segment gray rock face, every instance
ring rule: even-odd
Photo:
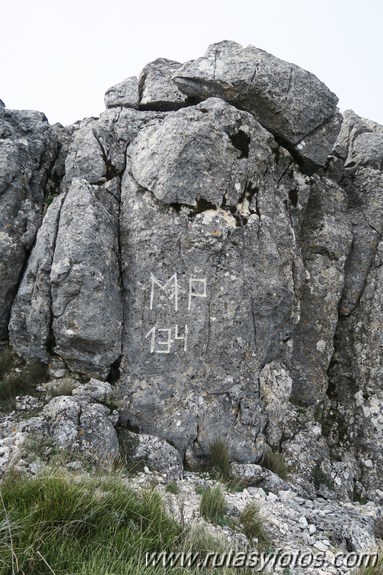
[[[172,80],[172,75],[177,71],[181,64],[177,62],[163,58],[159,58],[145,66],[140,75],[139,80],[139,104],[141,109],[156,110],[176,110],[187,104],[187,97],[180,91]]]
[[[181,110],[140,133],[129,150],[130,164],[122,182],[121,233],[124,275],[125,315],[124,354],[119,392],[122,396],[122,417],[145,433],[155,433],[168,439],[182,451],[194,441],[196,453],[207,451],[208,443],[218,436],[227,436],[235,459],[256,461],[263,451],[256,441],[266,425],[259,396],[258,376],[261,368],[280,351],[298,319],[298,303],[293,288],[303,282],[303,268],[296,248],[285,188],[278,187],[277,147],[273,139],[251,116],[217,99],[210,99],[192,109]],[[284,245],[284,237],[291,237],[291,245]]]
[[[183,463],[179,452],[166,441],[155,436],[143,434],[136,434],[122,428],[120,435],[120,440],[123,462],[131,466],[133,470],[143,466],[153,472],[161,473],[168,479],[178,479],[182,477],[183,473]]]
[[[305,219],[302,229],[302,244],[304,263],[308,276],[301,302],[301,320],[294,334],[290,371],[293,381],[292,398],[302,404],[315,403],[325,397],[328,384],[327,373],[334,350],[334,336],[338,321],[338,306],[343,292],[345,267],[352,240],[351,225],[347,211],[347,198],[345,192],[332,181],[314,177],[311,184],[310,196],[305,215]]]
[[[138,97],[136,79],[129,79],[107,91],[106,110],[99,119],[88,118],[67,129],[49,126],[40,113],[1,111],[0,168],[0,257],[2,309],[0,331],[22,357],[49,362],[54,378],[66,374],[79,383],[81,373],[96,378],[84,386],[75,384],[72,397],[62,403],[53,400],[52,430],[69,421],[68,437],[79,437],[77,418],[84,402],[93,406],[87,421],[99,422],[93,433],[117,414],[107,414],[99,402],[118,406],[122,427],[157,439],[149,439],[151,454],[158,448],[163,460],[175,453],[193,467],[206,458],[210,443],[219,437],[227,440],[232,461],[242,464],[259,464],[267,447],[281,453],[293,468],[296,487],[313,497],[382,500],[383,440],[382,353],[382,191],[383,127],[348,112],[330,157],[340,125],[335,96],[313,75],[252,47],[244,48],[230,41],[211,46],[205,57],[183,65],[163,59],[150,63],[140,76]],[[57,195],[49,207],[42,208],[46,196]]]
[[[29,111],[14,111],[1,108],[2,114],[0,118],[0,287],[0,345],[6,341],[10,311],[26,258],[32,246],[42,219],[44,199],[56,185],[53,179],[53,167],[58,156],[59,146],[57,131],[49,125],[46,118],[42,113]]]
[[[88,371],[105,378],[108,374],[110,365],[120,356],[121,348],[122,308],[120,294],[117,227],[116,218],[118,211],[118,203],[113,194],[113,186],[95,190],[87,181],[73,180],[60,213],[60,224],[56,239],[56,246],[50,274],[53,319],[52,328],[55,341],[55,350],[74,371]],[[95,331],[95,321],[99,326]]]
[[[357,443],[357,455],[361,465],[362,482],[368,489],[369,497],[376,497],[376,489],[380,490],[383,467],[383,456],[381,450],[383,431],[381,415],[382,409],[382,327],[383,323],[382,308],[382,258],[383,204],[382,189],[383,127],[363,119],[350,112],[346,115],[333,163],[345,162],[339,179],[348,196],[349,210],[353,236],[353,241],[346,265],[345,286],[339,306],[339,320],[335,336],[335,348],[330,370],[329,393],[334,409],[343,413],[343,417],[351,424],[346,438],[348,445]]]
[[[113,421],[109,420],[110,410],[104,405],[92,402],[87,398],[60,396],[52,399],[44,408],[42,416],[47,425],[49,434],[60,449],[70,450],[74,453],[79,452],[90,459],[107,467],[112,464],[119,454],[118,440]]]
[[[54,349],[74,371],[85,371],[94,375],[107,376],[111,365],[120,355],[122,316],[119,276],[117,226],[115,216],[118,211],[118,204],[113,195],[113,185],[102,190],[93,188],[86,180],[74,180],[65,196],[59,197],[51,207],[46,225],[41,228],[37,243],[14,305],[10,326],[11,340],[26,357],[47,360],[47,345],[54,345]],[[99,329],[94,329],[97,320]],[[37,296],[36,288],[42,297]]]
[[[52,338],[51,328],[52,320],[52,313],[51,309],[52,303],[50,279],[50,273],[58,229],[60,212],[65,195],[63,193],[49,206],[42,225],[38,232],[35,246],[29,258],[27,268],[14,301],[9,326],[9,334],[10,342],[20,355],[27,359],[36,359],[46,362],[48,358],[48,352],[51,348]]]
[[[339,116],[336,111],[337,97],[327,89],[325,85],[312,74],[292,64],[288,63],[252,46],[244,47],[234,42],[225,41],[210,46],[204,57],[185,64],[177,70],[173,78],[179,89],[189,96],[203,99],[213,96],[219,97],[251,113],[266,129],[285,142],[301,157],[314,164],[323,165],[332,148],[340,128]]]
[[[130,77],[122,82],[108,89],[104,97],[105,104],[106,108],[123,107],[133,108],[137,109],[139,101],[138,85],[138,81],[137,77]]]

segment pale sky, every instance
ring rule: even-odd
[[[2,0],[0,11],[0,52],[1,56],[0,97],[9,109],[36,109],[44,112],[51,123],[68,124],[87,116],[97,116],[104,110],[103,95],[109,87],[132,75],[138,75],[146,63],[159,57],[165,57],[182,62],[202,56],[209,44],[225,39],[236,41],[244,45],[252,44],[314,73],[338,96],[341,111],[352,108],[358,114],[383,124],[383,80],[382,67],[383,45],[383,3],[379,0],[223,0],[194,0],[190,2],[179,0],[148,0],[131,2],[127,0],[64,0]]]

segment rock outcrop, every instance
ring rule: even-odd
[[[56,191],[63,175],[58,164],[60,144],[59,129],[50,126],[43,113],[28,111],[10,111],[0,105],[0,275],[1,279],[0,288],[0,341],[3,345],[7,338],[10,311],[20,280],[21,275],[42,220],[44,200]]]
[[[183,64],[161,58],[147,65],[139,78],[129,78],[106,91],[106,111],[98,118],[88,118],[69,127],[51,126],[39,112],[16,112],[0,106],[0,338],[25,359],[60,363],[62,373],[79,374],[112,383],[112,399],[92,401],[81,396],[80,385],[68,399],[53,398],[44,411],[51,434],[61,433],[62,420],[73,426],[73,439],[81,444],[82,406],[86,405],[89,427],[98,439],[102,427],[108,428],[105,451],[116,455],[116,436],[110,418],[110,403],[119,410],[119,425],[131,432],[154,436],[142,444],[161,445],[164,454],[177,451],[175,470],[182,460],[193,468],[205,460],[214,439],[225,438],[232,460],[240,464],[259,464],[267,447],[281,452],[292,468],[295,483],[308,494],[383,501],[383,473],[382,316],[383,128],[350,112],[339,115],[336,96],[314,75],[251,46],[244,48],[232,41],[212,45],[203,58]],[[89,449],[98,450],[96,440]]]
[[[210,46],[204,57],[185,64],[176,71],[173,77],[179,89],[187,95],[201,99],[217,96],[250,113],[271,133],[309,165],[319,166],[324,165],[339,131],[341,119],[336,109],[338,98],[314,75],[292,64],[283,61],[253,46],[244,47],[234,42],[226,41]]]

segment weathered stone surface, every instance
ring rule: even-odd
[[[278,180],[282,180],[275,159],[278,148],[273,139],[251,116],[217,99],[211,99],[192,109],[181,110],[165,118],[161,125],[148,128],[144,137],[141,132],[129,150],[130,162],[122,183],[121,232],[126,310],[123,358],[119,388],[122,418],[145,433],[154,433],[170,441],[182,451],[194,441],[195,453],[207,453],[209,442],[219,436],[227,436],[234,459],[255,461],[262,456],[261,435],[266,423],[259,396],[259,370],[280,351],[298,319],[298,303],[295,292],[303,282],[303,273],[291,220],[291,208],[286,182],[279,187]],[[225,176],[213,176],[221,165]],[[306,202],[304,192],[300,201]]]
[[[119,451],[117,435],[113,423],[109,420],[110,410],[104,405],[89,401],[85,398],[61,396],[52,399],[43,409],[42,416],[48,427],[48,431],[54,442],[61,449],[71,450],[74,454],[79,452],[93,460],[102,464],[109,465],[118,457]]]
[[[276,147],[271,136],[256,123],[250,115],[236,110],[219,99],[210,99],[196,107],[186,109],[170,115],[160,125],[154,124],[141,131],[129,149],[132,175],[140,186],[151,191],[157,199],[166,204],[185,204],[189,206],[197,206],[199,200],[211,203],[213,208],[218,208],[226,201],[234,209],[246,192],[245,186],[249,173],[250,155],[255,178],[259,180],[266,167],[267,159]],[[235,225],[234,217],[231,224]]]
[[[292,379],[285,367],[275,360],[265,365],[259,375],[260,389],[260,396],[262,401],[264,413],[266,414],[268,422],[265,432],[265,436],[269,445],[274,448],[279,447],[283,434],[283,423],[287,414],[291,407],[289,402],[292,390]]]
[[[48,192],[49,185],[54,186],[54,182],[48,182],[52,170],[58,154],[59,144],[55,129],[49,125],[45,116],[41,112],[7,110],[0,106],[2,113],[0,120],[0,289],[0,344],[6,342],[10,310],[18,285],[26,258],[32,246],[42,218],[44,197]]]
[[[346,266],[345,286],[339,308],[339,319],[335,336],[335,348],[329,376],[329,393],[334,410],[342,413],[343,420],[349,424],[344,442],[356,455],[361,467],[361,483],[365,485],[368,498],[382,499],[380,492],[383,469],[383,458],[381,446],[383,436],[382,353],[382,327],[383,323],[382,308],[383,297],[382,284],[382,258],[383,202],[382,189],[383,127],[348,111],[340,136],[332,166],[348,196],[349,212],[352,225],[353,241]],[[358,481],[357,492],[361,492],[361,485]],[[344,167],[340,170],[338,165],[342,162]]]
[[[67,352],[63,354],[64,359],[72,355],[71,348],[73,342],[73,355],[78,369],[92,375],[106,377],[114,361],[118,358],[121,342],[120,332],[123,320],[121,304],[118,293],[120,288],[119,223],[120,176],[123,172],[126,160],[125,155],[128,143],[135,138],[139,130],[155,119],[163,117],[161,113],[111,109],[105,112],[98,123],[89,118],[77,125],[72,132],[71,142],[66,142],[65,164],[65,173],[61,193],[48,208],[14,304],[9,327],[11,343],[22,356],[28,359],[39,359],[47,362],[55,344],[54,326],[63,326],[64,317],[53,324],[52,304],[55,296],[55,305],[62,306],[82,282],[82,272],[77,276],[77,287],[72,283],[73,275],[65,279],[65,289],[70,291],[62,295],[63,284],[58,285],[52,267],[60,224],[63,225],[58,243],[69,233],[55,260],[64,259],[64,267],[70,264],[68,257],[77,261],[76,272],[89,262],[89,282],[81,290],[88,289],[88,296],[74,298],[73,304],[78,303],[79,314],[82,318],[79,337],[106,338],[101,345],[105,350],[95,354],[95,348],[89,340],[87,349],[85,340],[79,344],[78,339],[65,337],[65,332],[58,337],[64,339]],[[98,278],[99,299],[94,299],[95,266],[99,265]],[[100,318],[105,314],[108,319],[100,330]],[[64,205],[68,198],[71,208],[67,211]],[[104,298],[102,283],[109,295]],[[72,230],[67,230],[67,221],[72,223]],[[85,353],[78,356],[78,345]],[[100,301],[100,309],[96,312],[97,301]],[[93,197],[93,201],[88,202],[89,194]],[[82,185],[78,182],[82,175]],[[72,211],[76,217],[72,221]],[[67,365],[74,366],[70,360]]]
[[[94,188],[85,180],[73,180],[60,213],[60,221],[50,275],[53,320],[52,328],[56,351],[74,371],[85,371],[105,378],[121,352],[121,336],[123,316],[120,291],[117,225],[118,204],[113,195],[113,185],[104,189]]]
[[[13,305],[9,326],[9,332],[10,342],[20,355],[27,359],[37,359],[46,362],[52,345],[52,335],[51,331],[52,315],[51,307],[52,305],[51,288],[49,279],[58,230],[61,207],[65,198],[65,194],[60,194],[49,207],[46,214],[41,227],[38,232],[35,245],[29,258],[27,268],[22,280]]]
[[[113,195],[114,190],[113,181],[101,188],[93,188],[86,180],[74,180],[67,193],[62,195],[50,206],[13,308],[10,330],[12,344],[26,357],[46,360],[48,347],[53,347],[72,369],[106,377],[121,351],[121,334],[123,318],[120,290],[117,224],[118,204]]]
[[[187,97],[180,91],[172,80],[172,76],[177,70],[182,65],[178,62],[162,58],[159,58],[145,66],[140,75],[139,80],[139,103],[140,109],[155,110],[176,110],[187,104]]]
[[[203,57],[185,64],[176,71],[173,78],[179,89],[189,96],[202,99],[216,96],[252,113],[261,124],[276,136],[280,138],[300,156],[316,165],[323,165],[332,148],[340,128],[339,116],[336,111],[337,97],[314,75],[294,65],[281,60],[253,46],[242,47],[239,43],[224,41],[210,46]]]
[[[330,180],[313,177],[312,181],[309,201],[305,213],[305,220],[302,230],[302,243],[303,257],[308,279],[301,300],[301,316],[292,341],[292,354],[290,364],[290,371],[293,381],[292,398],[302,405],[319,401],[326,396],[328,381],[327,371],[332,357],[334,345],[334,336],[338,321],[338,308],[344,285],[345,266],[352,240],[351,226],[347,212],[347,198],[345,192]]]
[[[107,108],[122,107],[133,108],[137,109],[139,104],[138,81],[137,77],[130,77],[108,89],[104,97],[105,107]]]
[[[122,454],[124,462],[134,469],[135,466],[140,467],[145,466],[151,471],[160,473],[168,479],[178,479],[182,477],[183,473],[183,463],[179,452],[174,447],[164,440],[157,437],[145,434],[139,434],[133,433],[125,429],[120,429],[120,441]]]
[[[90,120],[82,123],[81,127],[74,134],[66,160],[65,165],[65,179],[70,183],[75,177],[85,179],[93,185],[105,180],[107,168],[105,161],[105,156],[104,151],[97,137],[94,127],[95,121]]]
[[[112,392],[112,388],[110,384],[106,382],[91,378],[89,382],[76,387],[71,394],[75,397],[88,399],[90,401],[98,402],[106,404],[110,402]]]

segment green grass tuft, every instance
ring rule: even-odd
[[[383,557],[380,549],[379,553],[379,557],[377,562],[375,566],[373,566],[361,567],[357,569],[352,571],[352,575],[382,575],[383,571]]]
[[[5,375],[13,365],[13,355],[10,349],[9,348],[5,348],[4,350],[0,352],[0,380],[2,380]]]
[[[221,439],[217,439],[209,444],[209,456],[211,464],[216,473],[221,481],[227,481],[231,479],[230,460],[230,455],[229,448],[227,442]]]
[[[259,507],[256,502],[252,502],[247,505],[241,513],[239,519],[240,524],[243,532],[249,540],[256,538],[258,539],[259,543],[264,544],[268,543],[269,539],[264,529],[264,522],[260,514]]]
[[[200,505],[200,513],[203,518],[212,523],[221,524],[224,522],[227,507],[224,495],[219,485],[211,488],[209,487],[203,490]]]
[[[262,465],[266,468],[277,474],[280,478],[285,480],[287,478],[288,470],[287,466],[284,460],[282,455],[278,452],[274,452],[270,450],[266,450],[263,458]]]
[[[47,575],[163,575],[170,572],[179,575],[197,574],[197,568],[145,567],[145,553],[159,551],[197,551],[203,553],[220,550],[218,543],[205,533],[185,529],[167,514],[159,494],[155,490],[135,491],[127,487],[126,480],[119,476],[79,477],[52,471],[49,475],[32,478],[9,476],[2,484],[0,499],[0,575],[21,574]],[[216,503],[222,500],[222,493],[218,496],[216,490],[212,490],[215,506],[214,517],[218,519],[224,509]],[[212,572],[206,569],[198,572],[207,574]],[[235,573],[231,569],[224,572]]]

